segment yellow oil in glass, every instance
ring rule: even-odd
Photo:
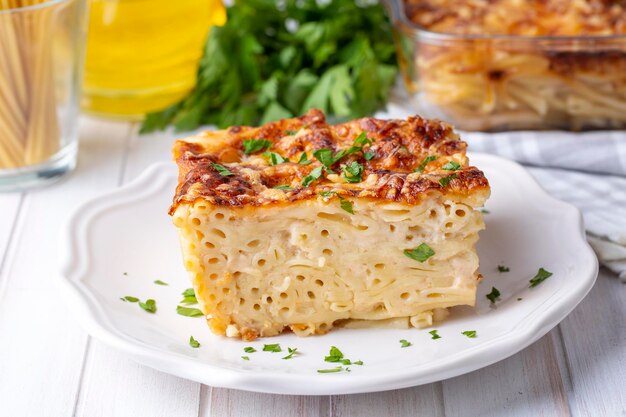
[[[160,110],[180,100],[195,86],[197,67],[202,54],[207,35],[211,25],[222,25],[226,18],[225,10],[220,0],[91,0],[85,71],[81,108],[90,113],[132,119],[139,119],[148,112]]]

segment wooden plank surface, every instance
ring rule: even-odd
[[[80,156],[78,170],[59,183],[43,189],[20,194],[0,195],[0,365],[0,416],[131,416],[142,415],[172,417],[281,416],[347,417],[452,416],[626,416],[626,397],[623,382],[626,378],[626,286],[605,270],[587,299],[555,330],[522,352],[491,366],[463,376],[424,386],[387,392],[345,396],[279,396],[208,387],[138,365],[129,357],[95,341],[85,334],[59,300],[53,281],[56,270],[56,245],[60,225],[72,208],[86,199],[134,178],[153,162],[170,160],[169,151],[174,135],[170,132],[139,136],[134,125],[82,119]]]

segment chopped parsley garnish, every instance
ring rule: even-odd
[[[405,348],[411,346],[412,344],[412,343],[404,339],[402,339],[399,341],[401,345],[401,348]]]
[[[427,156],[417,168],[416,171],[422,173],[428,163],[437,159],[437,156]]]
[[[325,369],[318,369],[317,372],[320,373],[333,373],[340,372],[344,370],[344,367],[340,366],[339,366],[335,368]],[[347,371],[347,368],[346,369]]]
[[[256,352],[256,349],[254,347],[248,346],[249,347],[244,347],[244,352],[248,353],[252,353]]]
[[[288,348],[288,350],[289,354],[281,359],[285,360],[290,359],[297,353],[297,348]]]
[[[482,208],[484,209],[479,210],[481,211],[481,213],[485,214],[489,214],[490,212],[489,210]]]
[[[363,170],[363,166],[354,160],[350,165],[343,166],[343,176],[345,180],[349,183],[358,183],[362,181],[362,178],[361,178]]]
[[[235,175],[227,169],[227,168],[220,164],[215,163],[211,163],[211,164],[216,171],[223,177],[224,177],[230,176]]]
[[[548,271],[543,268],[539,268],[539,269],[536,275],[529,281],[530,283],[529,288],[533,288],[535,287],[548,278],[554,274]]]
[[[197,304],[198,302],[196,297],[194,296],[190,296],[188,297],[184,297],[180,302],[180,303],[189,305],[192,304]]]
[[[282,350],[279,344],[265,344],[263,348],[263,351],[272,352],[281,352]]]
[[[350,201],[340,196],[338,196],[340,201],[340,207],[345,211],[351,214],[354,214],[353,205]]]
[[[193,348],[199,348],[201,346],[199,342],[192,336],[190,336],[189,343],[189,345]]]
[[[243,144],[244,154],[248,155],[269,149],[272,145],[271,141],[264,139],[259,139],[257,140],[254,139],[250,140],[244,140],[242,144]]]
[[[188,297],[192,296],[195,297],[195,291],[193,288],[189,288],[185,290],[180,294],[183,295],[184,297]]]
[[[251,359],[247,356],[241,356],[242,359],[248,361]]]
[[[307,165],[311,163],[312,162],[308,157],[306,152],[302,152],[302,153],[297,163],[301,165]]]
[[[466,330],[468,331],[464,331],[461,333],[469,338],[476,338],[476,334],[477,334],[475,330]]]
[[[274,152],[266,152],[262,155],[264,156],[268,158],[269,158],[269,162],[271,166],[284,163],[290,162],[289,159],[285,158],[279,154]]]
[[[371,160],[375,157],[376,153],[373,151],[367,151],[363,153],[364,157],[367,161]]]
[[[351,363],[353,364],[356,365],[358,365],[362,366],[364,364],[362,360],[357,361]]]
[[[318,194],[324,198],[329,198],[336,194],[336,192],[332,191],[323,191]]]
[[[291,187],[287,185],[279,185],[272,187],[272,188],[284,191],[292,191],[295,190]]]
[[[498,272],[502,273],[509,272],[510,270],[510,268],[504,265],[499,265],[497,266]]]
[[[139,306],[144,310],[149,313],[153,314],[157,311],[156,303],[154,299],[149,299],[144,302],[139,302]]]
[[[123,301],[127,301],[133,303],[138,302],[139,300],[138,298],[131,296],[123,296],[125,297],[121,298]]]
[[[493,287],[490,293],[486,295],[486,298],[490,300],[491,303],[495,303],[497,298],[499,298],[501,294],[499,290],[497,288]]]
[[[330,351],[328,356],[326,356],[324,360],[327,362],[341,362],[344,357],[344,355],[337,347],[333,346],[331,346]]]
[[[454,161],[450,161],[441,167],[443,168],[441,169],[455,171],[461,169],[461,165]]]
[[[169,284],[161,280],[156,280],[155,279],[154,284],[165,286],[168,286]]]
[[[343,156],[342,154],[338,159],[333,154],[333,150],[328,148],[324,148],[322,149],[318,149],[313,152],[313,155],[328,171],[334,163],[336,163],[339,158]]]
[[[408,257],[419,262],[425,262],[429,258],[436,254],[433,249],[424,242],[417,247],[413,249],[407,249],[402,252]]]
[[[199,317],[204,315],[202,311],[196,308],[185,307],[180,305],[176,307],[176,312],[180,315],[188,317]]]
[[[455,178],[456,178],[456,174],[451,174],[451,175],[444,177],[440,178],[439,181],[438,181],[441,186],[444,187],[448,186],[451,180]]]
[[[318,159],[327,171],[331,171],[331,167],[345,156],[362,151],[364,146],[372,143],[372,140],[368,138],[365,132],[361,132],[354,141],[352,146],[346,149],[342,149],[335,154],[332,149],[326,148],[319,149],[313,152],[313,156]],[[371,158],[373,158],[373,154]]]
[[[433,330],[428,332],[431,336],[432,341],[433,340],[439,339],[442,337],[438,334],[438,330]]]
[[[323,171],[323,167],[317,167],[310,172],[309,175],[304,178],[303,179],[301,183],[303,187],[307,187],[308,186],[313,182],[321,177]]]
[[[296,134],[298,132],[296,131],[290,130],[286,130],[285,133],[288,136],[292,136]]]

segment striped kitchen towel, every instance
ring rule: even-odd
[[[470,151],[491,153],[515,160],[527,166],[532,174],[548,193],[579,208],[583,214],[589,242],[596,252],[601,264],[615,272],[626,283],[626,131],[600,131],[575,133],[556,131],[534,132],[522,131],[493,133],[461,132],[461,136],[469,145]],[[375,117],[388,118],[404,118],[414,113],[410,108],[396,103],[389,103],[386,111],[378,113]]]

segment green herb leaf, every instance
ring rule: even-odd
[[[242,359],[248,361],[251,359],[247,356],[241,356]]]
[[[510,272],[510,268],[504,265],[498,265],[497,268],[500,273]]]
[[[451,174],[451,175],[444,177],[440,178],[439,181],[438,181],[441,186],[444,187],[448,186],[451,180],[455,178],[456,178],[456,174]]]
[[[313,155],[325,168],[330,169],[335,162],[337,161],[334,156],[332,149],[324,148],[313,151]]]
[[[279,185],[272,187],[272,188],[285,191],[292,191],[295,189],[287,185]]]
[[[340,208],[347,212],[351,214],[355,214],[353,208],[353,203],[348,200],[340,196],[338,196],[340,201]]]
[[[417,168],[416,171],[422,173],[428,163],[437,159],[437,156],[427,156]]]
[[[490,293],[486,295],[486,298],[490,300],[491,303],[495,303],[497,298],[500,297],[501,293],[500,292],[497,288],[493,287]]]
[[[312,161],[308,159],[306,152],[302,152],[302,153],[297,163],[301,165],[307,165],[311,163]]]
[[[336,192],[332,191],[323,191],[318,194],[324,198],[329,198],[336,194]]]
[[[341,362],[344,357],[343,353],[336,347],[335,346],[331,346],[328,357],[327,355],[324,360],[327,362]]]
[[[266,152],[262,155],[264,156],[268,158],[269,158],[269,162],[271,166],[284,163],[290,162],[289,159],[285,158],[279,154],[274,152]]]
[[[317,372],[320,373],[334,373],[343,371],[345,369],[341,366],[339,366],[335,368],[325,369],[318,369]]]
[[[198,302],[196,297],[194,296],[188,296],[190,297],[186,297],[181,300],[180,303],[189,305],[192,304],[197,304]]]
[[[410,346],[413,344],[408,341],[404,339],[402,339],[399,341],[401,345],[401,348],[405,348]]]
[[[433,340],[439,339],[442,337],[438,334],[438,330],[433,330],[428,332],[431,336],[432,341]]]
[[[213,167],[222,177],[233,176],[234,174],[227,169],[227,168],[220,164],[215,163],[211,163],[211,164]]]
[[[254,347],[248,346],[249,347],[244,347],[244,352],[248,353],[252,353],[256,352],[256,349]]]
[[[291,359],[297,352],[297,348],[288,348],[288,350],[289,354],[281,359],[284,359],[282,360]]]
[[[189,345],[193,348],[199,348],[201,346],[199,342],[192,336],[190,336],[189,343]]]
[[[188,317],[199,317],[204,315],[202,311],[196,308],[185,307],[180,305],[176,307],[176,312],[180,315]]]
[[[183,295],[185,297],[195,297],[195,292],[193,288],[189,288],[185,290],[180,294]]]
[[[154,299],[149,299],[144,302],[139,302],[139,306],[145,311],[149,313],[153,314],[157,311],[156,303]]]
[[[412,259],[422,263],[435,254],[434,250],[428,245],[426,243],[422,243],[417,247],[413,249],[407,249],[402,252],[407,256]]]
[[[154,283],[158,285],[166,286],[170,285],[169,284],[163,281],[159,280],[155,280]]]
[[[264,139],[259,139],[257,140],[254,139],[250,140],[244,140],[242,144],[243,146],[245,156],[248,155],[266,150],[272,146],[272,142],[268,140]]]
[[[469,338],[476,338],[476,334],[477,334],[475,330],[467,330],[469,331],[464,331],[461,333]]]
[[[343,166],[343,176],[345,180],[349,183],[358,183],[362,181],[362,178],[361,178],[363,170],[363,166],[354,160],[350,165]]]
[[[489,210],[482,208],[484,209],[479,210],[481,211],[481,213],[485,214],[489,214],[490,212]]]
[[[530,283],[529,288],[533,288],[535,287],[548,278],[554,274],[548,271],[543,268],[539,268],[539,269],[536,275],[529,281]]]
[[[124,301],[127,301],[133,303],[138,302],[139,300],[138,298],[131,296],[125,296],[121,299]]]
[[[281,352],[282,350],[279,344],[265,344],[263,348],[263,351],[272,352]]]
[[[441,169],[455,171],[461,169],[461,165],[454,161],[450,161],[441,167],[443,168]]]
[[[358,365],[362,366],[364,364],[363,361],[360,360],[358,361],[353,362],[354,365]]]
[[[354,147],[361,148],[365,146],[366,145],[370,145],[372,144],[372,140],[368,138],[366,133],[365,132],[361,132],[354,141],[353,144]]]
[[[323,167],[317,167],[312,170],[309,174],[309,175],[304,178],[303,179],[301,183],[303,187],[307,187],[313,182],[321,177],[323,171]]]
[[[376,153],[372,151],[367,151],[363,153],[365,159],[369,161],[370,160],[371,160],[375,157]]]

